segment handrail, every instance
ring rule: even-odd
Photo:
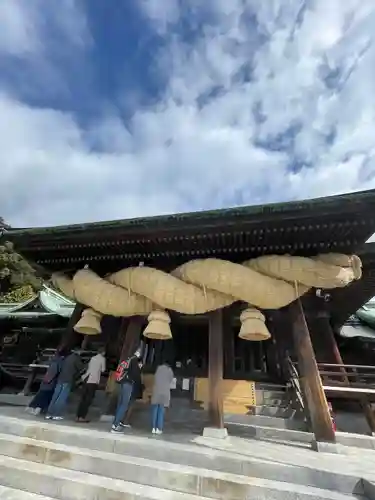
[[[371,432],[375,433],[375,418],[371,404],[373,400],[375,392],[375,366],[361,365],[351,365],[327,363],[317,363],[320,377],[321,377],[324,392],[333,398],[350,399],[355,399],[359,401]],[[297,363],[292,361],[288,356],[289,372],[293,371],[298,373]],[[329,368],[337,370],[328,371]]]
[[[362,389],[367,387],[375,390],[375,366],[363,365],[324,363],[317,363],[319,372],[323,382],[323,387],[327,381],[332,388],[335,384],[339,388],[345,387],[355,389]],[[296,370],[297,363],[291,361]]]
[[[359,365],[343,364],[323,363],[318,362],[317,364],[319,368],[320,366],[328,368],[336,368],[355,369],[365,369],[374,370],[375,372],[375,366],[367,365]]]
[[[292,387],[298,403],[304,412],[304,402],[302,392],[299,381],[299,374],[297,369],[293,362],[288,355],[285,360],[285,365],[288,376],[289,381]]]
[[[375,378],[375,371],[372,373],[367,373],[355,372],[357,373],[351,372],[346,372],[344,375],[342,372],[338,373],[336,372],[319,370],[320,375],[325,376],[343,377],[343,375],[348,378],[352,378],[365,377],[371,379],[371,378]]]

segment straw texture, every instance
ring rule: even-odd
[[[92,309],[96,314],[88,313],[74,328],[84,334],[85,329],[93,333],[96,328],[100,333],[100,314],[118,316],[149,315],[149,324],[144,333],[153,338],[171,338],[169,316],[164,310],[172,310],[186,314],[199,314],[225,307],[236,301],[244,301],[253,307],[246,310],[241,317],[242,325],[240,337],[253,340],[268,338],[269,334],[264,322],[264,316],[254,308],[267,309],[278,309],[289,304],[313,287],[327,289],[346,286],[351,282],[361,277],[361,262],[359,257],[339,254],[326,254],[311,258],[282,255],[263,256],[240,264],[213,258],[192,260],[177,268],[169,274],[151,267],[138,267],[126,268],[103,279],[88,269],[79,270],[71,280],[61,275],[54,275],[53,281],[64,293]]]

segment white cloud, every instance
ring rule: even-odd
[[[168,35],[169,42],[163,52],[158,54],[158,67],[169,79],[163,100],[148,109],[138,108],[127,129],[117,112],[111,110],[88,129],[82,130],[72,114],[28,106],[5,87],[0,97],[0,162],[2,166],[0,212],[13,225],[42,225],[104,219],[216,207],[241,203],[257,203],[325,195],[375,187],[375,173],[373,132],[375,124],[374,63],[375,3],[371,0],[324,0],[207,1],[204,6],[214,21],[192,45],[182,44],[180,37],[172,35],[181,14],[178,1],[142,0],[144,11],[159,32]],[[41,26],[42,0],[31,17],[27,16],[26,2],[2,0],[1,6],[17,5],[16,15],[6,14],[19,29],[11,35],[0,35],[0,51],[25,55],[31,46],[40,61],[47,60],[50,69],[58,71],[59,49],[51,48]],[[84,15],[70,0],[60,4],[65,7],[52,18],[67,46],[83,50],[92,41]],[[190,0],[185,3],[193,17],[199,10],[198,1]],[[285,145],[277,152],[276,143]],[[5,16],[0,7],[0,20]]]
[[[55,38],[63,38],[67,46],[82,47],[90,41],[90,35],[85,16],[76,0],[63,0],[59,2],[59,6],[45,0],[1,0],[0,5],[0,53],[15,56],[25,57],[37,54],[46,57],[51,49],[51,42]],[[49,41],[47,37],[49,30],[53,30],[53,38]]]
[[[35,51],[38,47],[38,35],[35,28],[34,21],[30,7],[30,3],[21,2],[17,0],[5,1],[0,2],[0,23],[1,27],[0,34],[0,52],[18,56]]]

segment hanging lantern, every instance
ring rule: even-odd
[[[102,315],[92,309],[85,309],[82,314],[81,318],[74,327],[75,331],[83,335],[99,335],[101,332],[101,321]]]
[[[239,338],[250,341],[263,341],[269,339],[271,336],[265,323],[265,317],[259,310],[252,308],[248,308],[242,312],[240,316],[241,326],[239,334]]]
[[[172,332],[171,334],[170,324],[171,320],[169,314],[165,311],[160,310],[156,310],[151,312],[148,317],[148,324],[145,329],[143,335],[148,338],[158,340],[168,340],[172,338]]]

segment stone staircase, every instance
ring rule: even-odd
[[[308,425],[302,413],[291,398],[288,391],[280,389],[271,389],[269,390],[263,390],[258,399],[261,403],[255,410],[255,415],[226,415],[225,420],[225,424],[230,434],[246,438],[249,438],[283,444],[293,444],[303,447],[310,448],[314,441],[314,437],[313,433],[309,431]],[[337,443],[345,446],[349,446],[373,450],[375,449],[375,438],[366,435],[343,432],[338,431],[336,434]]]
[[[297,466],[270,460],[250,458],[237,452],[216,450],[208,447],[201,447],[187,439],[159,436],[114,435],[102,430],[84,428],[79,426],[54,423],[28,418],[0,416],[0,499],[15,500],[47,499],[70,500],[187,500],[210,499],[233,500],[252,499],[329,500],[373,499],[371,477],[364,479],[362,474],[350,472],[343,473],[319,470],[311,466]],[[315,452],[303,450],[305,454]]]
[[[230,433],[239,436],[264,440],[269,440],[281,443],[286,442],[295,442],[310,445],[313,439],[313,435],[308,430],[308,426],[301,411],[296,407],[288,392],[281,386],[273,387],[258,389],[257,400],[260,404],[255,409],[254,414],[242,415],[226,415],[225,423]]]

